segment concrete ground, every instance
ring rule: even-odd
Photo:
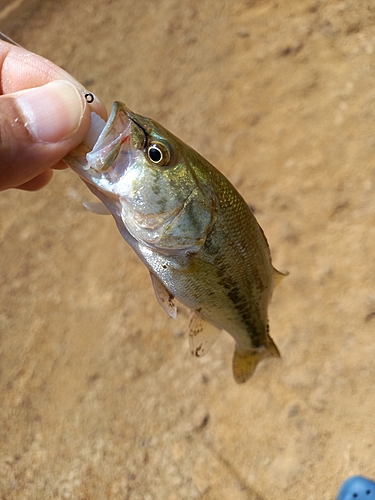
[[[182,312],[176,322],[168,318],[155,299],[147,271],[123,240],[110,219],[91,215],[81,205],[91,197],[83,183],[70,171],[57,172],[51,184],[38,194],[13,190],[0,193],[0,498],[8,500],[41,499],[90,499],[333,500],[340,483],[350,475],[359,473],[375,478],[375,287],[375,138],[375,7],[366,0],[287,0],[186,1],[168,0],[7,1],[0,1],[0,28],[22,45],[64,67],[109,106],[119,98],[138,113],[155,118],[210,160],[227,176],[250,203],[270,242],[275,267],[291,273],[276,290],[270,310],[270,331],[282,354],[282,360],[263,361],[253,378],[243,386],[236,385],[231,374],[232,338],[223,334],[205,358],[195,359],[189,355],[186,314]]]

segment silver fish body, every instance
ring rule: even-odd
[[[207,352],[221,330],[226,330],[235,339],[236,345],[233,361],[233,371],[236,382],[242,383],[250,378],[260,360],[270,356],[279,357],[279,353],[268,333],[268,308],[275,283],[282,275],[273,268],[267,240],[248,205],[227,179],[214,167],[195,151],[154,121],[132,113],[122,102],[115,102],[107,124],[94,116],[92,129],[86,141],[64,160],[77,173],[113,216],[122,235],[149,269],[157,299],[171,317],[176,315],[175,298],[193,311],[190,327],[190,347],[194,355],[201,356]]]

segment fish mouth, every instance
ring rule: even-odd
[[[64,158],[64,161],[77,173],[88,180],[90,176],[96,177],[102,173],[107,172],[114,163],[118,156],[121,149],[126,149],[130,147],[131,139],[131,120],[128,114],[129,111],[125,104],[120,101],[116,101],[113,105],[107,122],[94,112],[91,113],[91,123],[89,131],[83,141],[74,151]]]

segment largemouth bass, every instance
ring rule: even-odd
[[[226,331],[236,340],[233,362],[234,379],[240,384],[248,380],[261,360],[270,357],[280,357],[279,351],[269,335],[267,311],[275,285],[283,275],[273,268],[266,238],[248,205],[227,179],[215,168],[195,151],[153,120],[133,113],[122,102],[115,102],[107,123],[96,115],[92,114],[92,127],[85,141],[64,160],[75,171],[105,206],[89,203],[85,206],[94,212],[112,214],[120,232],[149,270],[155,293],[160,304],[171,317],[175,318],[177,313],[175,299],[192,310],[189,338],[192,355],[204,356],[222,329]]]

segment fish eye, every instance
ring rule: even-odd
[[[165,166],[169,164],[171,156],[169,150],[167,146],[159,142],[152,142],[147,149],[147,153],[149,158],[151,162],[157,165]]]

